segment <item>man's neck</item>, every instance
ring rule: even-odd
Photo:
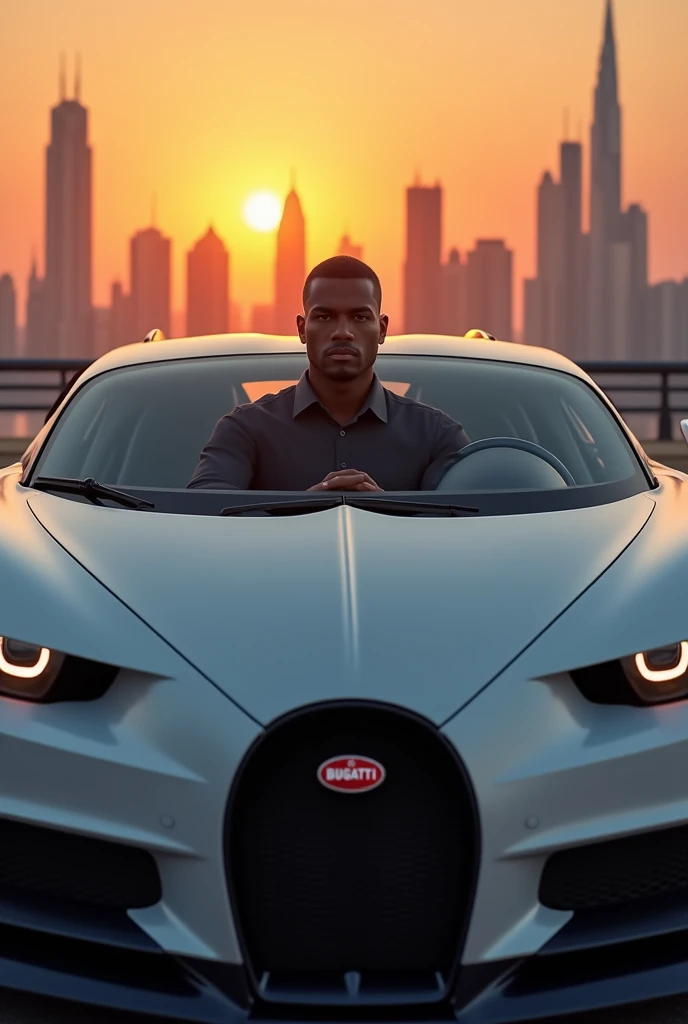
[[[318,370],[310,365],[308,373],[309,383],[321,404],[335,421],[343,426],[354,418],[360,410],[369,394],[374,378],[374,371],[372,367],[359,377],[348,381],[334,381],[321,374]]]

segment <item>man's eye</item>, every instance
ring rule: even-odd
[[[328,314],[318,314],[317,317],[318,320],[327,320],[330,318]]]
[[[362,320],[366,320],[368,319],[368,315],[366,314],[357,314],[355,319]]]

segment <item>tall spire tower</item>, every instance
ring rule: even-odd
[[[591,130],[590,231],[590,276],[588,350],[585,354],[589,359],[603,359],[610,328],[610,281],[611,245],[619,239],[621,223],[621,111],[618,99],[617,65],[612,0],[607,0],[606,7],[603,39],[599,60],[598,77],[594,95],[594,118]]]
[[[289,335],[296,335],[296,317],[302,308],[302,291],[305,278],[305,222],[299,198],[293,186],[293,171],[292,174],[292,187],[285,201],[283,212],[277,235],[277,247],[275,273],[274,330],[276,334]]]
[[[75,69],[74,99],[78,102],[80,102],[81,86],[81,55],[78,51],[76,55]]]
[[[59,91],[59,99],[60,103],[64,102],[66,98],[66,61],[65,54],[61,52],[60,57]]]
[[[66,98],[66,70],[63,57],[60,64],[60,96],[50,115],[50,140],[46,152],[45,305],[45,353],[53,357],[84,357],[91,355],[92,251],[92,154],[88,139],[88,110],[80,103],[80,61],[77,61],[74,98]]]

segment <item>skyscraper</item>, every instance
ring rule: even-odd
[[[537,272],[541,307],[540,312],[540,338],[537,343],[561,351],[563,347],[563,295],[564,273],[564,207],[562,186],[554,181],[548,170],[543,176],[538,189],[537,244]]]
[[[111,308],[102,306],[94,305],[92,311],[91,323],[92,323],[90,354],[93,359],[98,358],[107,352],[112,348],[111,341]]]
[[[352,242],[349,235],[345,234],[341,239],[338,247],[337,254],[342,255],[347,255],[362,260],[363,258],[363,247]]]
[[[469,327],[467,320],[467,265],[461,261],[460,253],[455,247],[450,252],[448,262],[442,266],[441,271],[440,332],[452,335],[463,335]]]
[[[426,187],[417,182],[406,192],[406,257],[404,269],[404,332],[409,333],[438,333],[440,329],[442,222],[442,189],[439,183],[432,187]]]
[[[477,240],[475,249],[468,253],[468,287],[467,309],[468,329],[481,328],[494,335],[498,340],[511,341],[513,337],[512,312],[512,253],[501,239]]]
[[[640,360],[651,358],[648,348],[647,332],[648,326],[648,215],[639,204],[631,204],[621,217],[621,238],[629,246],[630,272],[629,291],[629,334],[623,358]]]
[[[229,254],[223,242],[211,226],[206,233],[187,254],[187,285],[186,330],[187,335],[192,337],[201,335],[226,333],[229,329]]]
[[[130,289],[132,309],[132,329],[135,341],[141,341],[150,330],[157,327],[169,338],[171,331],[171,240],[167,238],[154,226],[135,233],[130,242]]]
[[[613,23],[612,0],[607,0],[603,42],[600,54],[598,76],[594,97],[594,117],[591,133],[590,223],[589,272],[588,345],[585,354],[587,358],[604,359],[608,352],[611,317],[610,286],[612,254],[611,244],[619,240],[621,203],[621,110],[618,99],[616,52]]]
[[[561,350],[570,358],[577,360],[582,344],[582,332],[588,329],[581,312],[586,308],[583,288],[582,247],[582,147],[579,142],[563,141],[560,146],[560,182],[562,209],[562,283],[561,306],[562,321]]]
[[[240,333],[244,328],[244,310],[242,304],[236,301],[230,301],[229,318],[229,323],[232,333]]]
[[[650,321],[652,325],[652,332],[645,358],[649,360],[670,361],[685,359],[688,339],[681,339],[679,335],[681,320],[681,310],[680,305],[681,287],[677,281],[665,280],[652,285],[649,289],[648,301]]]
[[[620,239],[610,243],[609,249],[608,298],[608,323],[605,341],[605,358],[616,360],[628,359],[630,354],[631,318],[631,247],[629,242]]]
[[[13,280],[10,274],[6,273],[0,276],[0,358],[11,358],[17,356],[16,337],[16,295]]]
[[[302,292],[306,274],[305,263],[305,223],[298,195],[293,186],[286,199],[277,235],[277,245],[275,273],[274,332],[280,335],[295,335],[297,331],[296,326],[296,317],[302,309]]]
[[[524,341],[529,344],[553,348],[576,360],[580,346],[581,320],[580,310],[585,298],[582,288],[581,171],[581,147],[579,143],[564,141],[560,147],[560,181],[556,182],[549,170],[543,174],[537,193],[537,277],[524,282]]]
[[[46,348],[49,355],[68,358],[90,356],[92,289],[92,155],[88,140],[88,110],[80,103],[80,73],[77,65],[73,98],[66,99],[65,70],[62,66],[60,80],[60,101],[51,111],[51,135],[46,154],[45,317]]]
[[[109,325],[109,349],[115,348],[141,340],[140,336],[135,335],[133,329],[131,296],[125,294],[121,282],[115,280],[111,287],[111,299]]]
[[[541,282],[536,278],[524,279],[523,308],[523,343],[530,345],[539,346],[543,344],[543,334],[541,318],[542,311]]]
[[[678,359],[681,360],[688,358],[688,276],[678,284]]]
[[[51,346],[51,340],[46,327],[46,297],[45,280],[38,278],[36,261],[34,257],[28,284],[24,351],[27,358],[55,358],[55,353]]]

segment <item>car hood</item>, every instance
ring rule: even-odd
[[[510,662],[604,571],[643,528],[655,504],[644,495],[592,508],[525,515],[436,519],[396,517],[342,506],[315,513],[285,517],[207,517],[159,514],[92,506],[42,492],[30,497],[31,508],[46,530],[90,572],[255,719],[264,724],[297,706],[323,700],[361,698],[396,703],[441,724]]]

